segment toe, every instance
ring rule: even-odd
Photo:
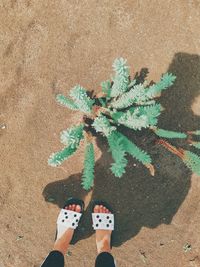
[[[69,210],[69,206],[66,206],[65,209],[68,210]]]
[[[93,212],[96,213],[111,213],[110,210],[105,207],[106,206],[100,205],[95,205]]]
[[[81,211],[81,206],[80,205],[76,205],[75,210],[75,211],[80,213]]]
[[[68,208],[70,211],[72,209],[72,205],[69,205]]]
[[[104,211],[103,206],[101,204],[100,207],[100,211],[98,212],[103,213]]]
[[[75,209],[76,205],[74,203],[72,206],[72,210],[75,211]]]
[[[99,213],[100,207],[99,205],[95,205],[94,209],[94,213]]]

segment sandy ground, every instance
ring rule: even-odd
[[[79,83],[90,90],[99,91],[100,82],[110,77],[112,61],[119,56],[127,58],[133,74],[143,68],[149,68],[149,80],[157,81],[162,73],[170,71],[177,75],[177,80],[174,86],[162,96],[161,101],[165,110],[159,121],[159,126],[174,130],[194,130],[200,127],[200,1],[143,0],[139,1],[97,0],[0,0],[0,88],[1,92],[0,113],[1,178],[0,191],[0,267],[38,267],[52,247],[55,234],[55,225],[57,214],[65,199],[72,195],[83,198],[88,205],[83,221],[66,258],[66,266],[93,266],[96,253],[94,234],[91,229],[90,217],[90,204],[92,199],[100,198],[109,202],[116,211],[116,231],[114,235],[113,253],[118,263],[118,267],[146,266],[159,267],[200,267],[200,178],[193,174],[175,157],[154,143],[153,138],[143,131],[134,137],[138,143],[152,155],[156,169],[156,177],[151,177],[147,171],[136,162],[130,160],[126,175],[121,179],[114,178],[108,168],[111,159],[104,142],[99,141],[96,146],[96,175],[94,189],[88,194],[81,189],[80,182],[83,159],[83,148],[72,158],[63,164],[62,168],[53,168],[46,165],[49,155],[62,147],[59,141],[59,132],[79,121],[80,115],[59,106],[55,101],[55,95],[60,92],[67,93],[75,84]]]

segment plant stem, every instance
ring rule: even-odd
[[[161,144],[163,146],[167,149],[174,154],[178,156],[182,159],[184,158],[184,150],[180,148],[178,149],[163,139],[159,139],[155,142],[158,144]]]

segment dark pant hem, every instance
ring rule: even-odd
[[[52,251],[51,251],[41,266],[42,267],[64,267],[64,256],[60,251],[54,250]],[[95,267],[115,267],[115,264],[113,256],[110,253],[106,252],[101,252],[97,257],[95,263]]]
[[[96,259],[95,263],[95,267],[115,267],[115,264],[113,256],[109,253],[107,252],[103,252],[99,254]]]
[[[42,267],[64,267],[64,256],[60,251],[54,250],[52,251],[51,251],[41,266]]]

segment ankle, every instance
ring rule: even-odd
[[[63,255],[65,255],[69,246],[71,240],[73,235],[74,230],[69,228],[60,238],[55,241],[53,249],[56,250],[60,251]]]
[[[63,246],[62,244],[56,243],[55,245],[54,243],[53,250],[55,250],[60,252],[64,255],[65,255],[67,251],[68,247]]]
[[[97,243],[97,250],[98,254],[103,253],[101,252],[106,252],[110,253],[111,252],[110,241],[111,240],[104,239],[106,240],[101,240],[101,241]]]

